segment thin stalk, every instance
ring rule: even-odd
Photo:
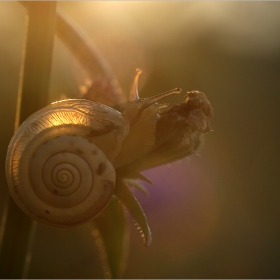
[[[30,114],[47,105],[51,67],[56,15],[56,2],[28,2],[27,28],[25,37],[23,58],[20,75],[15,127],[17,128]],[[34,239],[36,224],[19,209],[12,199],[9,199],[6,205],[5,213],[2,218],[1,229],[2,234],[0,258],[0,278],[26,278],[31,258],[32,246]]]

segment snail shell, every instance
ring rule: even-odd
[[[83,223],[97,216],[108,204],[112,196],[114,188],[116,175],[112,162],[120,150],[122,141],[128,133],[129,125],[126,119],[117,111],[107,106],[87,100],[79,100],[75,99],[56,102],[40,110],[32,115],[22,124],[13,137],[8,148],[6,163],[6,175],[10,192],[14,200],[23,211],[37,221],[54,226],[70,226]]]

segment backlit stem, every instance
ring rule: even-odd
[[[51,69],[53,42],[55,29],[56,9],[56,2],[25,2],[28,9],[28,14],[27,29],[20,78],[15,128],[26,119],[31,114],[47,104],[49,84]],[[33,221],[22,212],[11,198],[9,198],[5,207],[1,225],[0,256],[0,278],[26,278],[28,273],[36,225]]]

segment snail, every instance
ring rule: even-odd
[[[60,227],[65,227],[79,225],[97,217],[108,204],[114,193],[114,188],[116,180],[116,170],[133,162],[153,149],[156,139],[156,131],[157,123],[160,117],[159,111],[168,105],[156,103],[169,95],[181,93],[181,89],[176,89],[145,99],[139,98],[137,87],[141,70],[137,70],[130,94],[130,102],[121,112],[103,104],[84,99],[70,99],[55,102],[36,112],[27,118],[18,129],[11,140],[8,148],[6,160],[6,175],[10,193],[17,205],[28,215],[36,221],[49,225]]]

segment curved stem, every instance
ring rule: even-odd
[[[120,86],[111,68],[98,49],[92,41],[84,31],[65,13],[61,9],[57,9],[57,27],[56,29],[58,37],[62,40],[69,49],[88,72],[92,76],[96,76],[97,73],[100,73],[105,76],[106,79],[111,86],[113,93],[111,97],[116,105],[117,109],[120,109],[122,105],[126,103],[126,101],[124,97]]]

